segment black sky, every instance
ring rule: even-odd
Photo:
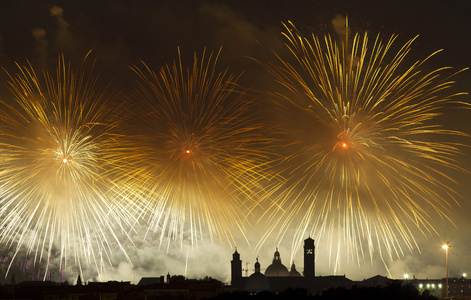
[[[7,65],[13,61],[38,60],[38,44],[32,34],[34,28],[44,28],[48,60],[54,62],[58,54],[63,52],[70,56],[81,57],[92,48],[107,68],[117,68],[143,60],[149,63],[162,64],[174,60],[178,46],[185,52],[201,51],[204,46],[213,51],[223,45],[227,65],[235,69],[241,69],[249,63],[243,56],[255,56],[267,48],[279,47],[282,40],[280,33],[282,29],[281,22],[293,21],[300,30],[317,30],[331,28],[331,21],[337,14],[348,15],[350,26],[376,33],[380,31],[389,34],[397,31],[405,40],[420,34],[415,54],[419,57],[439,49],[446,49],[437,59],[441,63],[459,68],[468,66],[471,62],[469,55],[471,48],[469,9],[466,1],[383,1],[246,1],[180,1],[24,1],[7,1],[0,2],[0,28],[2,64]],[[62,17],[52,16],[50,10],[55,5],[63,9]]]

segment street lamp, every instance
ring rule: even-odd
[[[445,298],[448,298],[448,253],[449,243],[447,240],[446,244],[443,245],[442,248],[445,249],[446,257],[446,293]]]
[[[466,279],[467,273],[463,273],[462,276],[463,276],[462,285],[462,297],[464,297],[466,285]]]
[[[407,284],[407,279],[409,278],[409,274],[405,273],[403,276],[405,281],[405,284]]]

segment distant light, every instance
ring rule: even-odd
[[[423,288],[423,284],[419,284],[419,288]]]
[[[441,288],[442,288],[442,284],[439,284],[438,287]]]
[[[65,158],[61,161],[65,164],[68,163],[68,162],[67,158]]]
[[[463,276],[464,278],[467,277],[467,273],[463,273]]]
[[[404,278],[407,279],[409,278],[409,274],[404,274]]]
[[[430,284],[427,284],[427,288],[430,288]]]
[[[186,154],[187,152],[189,155],[190,151],[191,150],[186,150]]]
[[[435,284],[430,285],[433,287],[431,288],[435,288]]]
[[[441,247],[446,250],[446,248],[447,250],[449,246],[448,245],[448,244],[445,244]]]
[[[342,147],[345,149],[347,149],[348,148],[348,144],[346,143],[342,143]]]

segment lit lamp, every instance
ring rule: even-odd
[[[409,278],[409,274],[405,273],[407,274],[404,274],[403,276],[405,280],[405,284],[407,284],[407,279]]]
[[[449,242],[447,241],[448,242],[441,247],[444,249],[445,249],[446,257],[446,291],[445,298],[448,298],[448,254]]]

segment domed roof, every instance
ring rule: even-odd
[[[281,262],[280,254],[277,248],[274,255],[274,258],[272,264],[266,269],[265,274],[266,276],[270,277],[285,276],[289,276],[289,274],[288,270]]]
[[[255,292],[259,292],[266,291],[270,290],[270,285],[268,280],[265,275],[263,275],[260,271],[260,262],[259,264],[258,259],[257,257],[257,261],[255,264],[255,273],[249,276],[246,282],[245,289],[249,291]]]
[[[289,273],[287,268],[280,262],[281,263],[274,263],[267,268],[265,272],[265,275],[270,277],[285,276],[289,276]]]
[[[296,269],[296,267],[293,261],[293,264],[292,264],[290,272],[289,271],[289,276],[294,277],[301,277],[301,275]]]

